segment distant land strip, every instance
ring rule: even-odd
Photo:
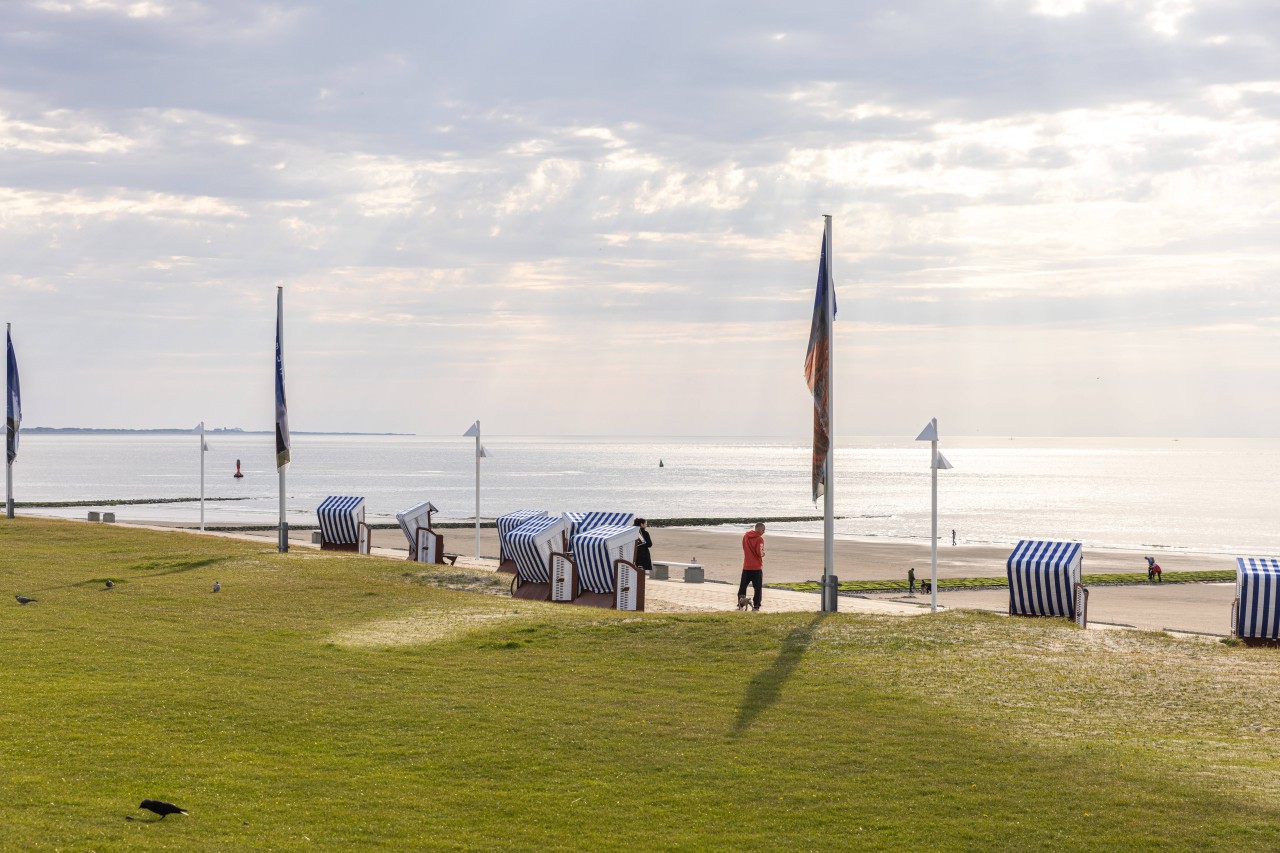
[[[138,505],[182,503],[196,503],[200,502],[200,497],[183,497],[179,498],[159,498],[55,501],[15,502],[15,507],[32,508],[57,508]],[[251,497],[205,497],[205,503],[252,500]]]
[[[773,517],[766,516],[743,518],[697,518],[647,519],[649,527],[702,527],[724,525],[748,525],[756,522],[773,523],[808,521],[821,521],[823,516],[795,516]],[[253,524],[251,525],[230,525],[214,526],[206,525],[205,529],[221,532],[233,532],[278,529],[278,524]],[[474,521],[433,522],[432,529],[475,529]],[[392,523],[373,523],[367,525],[372,529],[399,529],[399,525]],[[496,522],[482,520],[479,527],[487,529],[496,528]],[[315,525],[291,524],[292,529],[305,529]]]
[[[139,429],[115,428],[51,427],[22,427],[21,434],[100,435],[132,435],[137,434],[190,435],[198,433],[198,428],[161,428]],[[415,436],[415,434],[388,432],[345,432],[299,431],[291,431],[291,435],[356,436]],[[236,427],[219,427],[205,429],[205,436],[234,435],[273,435],[273,430],[246,430]]]

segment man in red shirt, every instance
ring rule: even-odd
[[[754,528],[746,532],[743,538],[744,561],[738,595],[738,609],[745,610],[748,604],[746,593],[749,584],[754,587],[754,596],[751,602],[753,611],[759,611],[761,606],[763,577],[764,540],[765,524],[757,523]]]

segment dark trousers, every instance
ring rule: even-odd
[[[762,597],[763,573],[762,569],[751,570],[743,569],[738,594],[740,598],[746,595],[748,584],[754,587],[753,607],[757,609],[761,606]]]

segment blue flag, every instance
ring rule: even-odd
[[[20,425],[22,417],[18,368],[11,333],[7,333],[7,395],[6,418],[6,447],[8,463],[12,463],[16,460],[18,446]]]
[[[278,288],[278,294],[275,357],[276,457],[278,470],[284,468],[290,461],[290,441],[285,390],[282,341],[283,337],[283,297],[282,288]]]
[[[831,395],[830,344],[835,308],[834,288],[828,277],[827,253],[828,249],[826,236],[824,232],[810,337],[804,365],[805,379],[814,399],[814,428],[812,462],[812,494],[815,501],[826,492],[827,462],[831,446]],[[828,307],[828,292],[831,288],[830,311]]]

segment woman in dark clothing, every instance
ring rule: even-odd
[[[639,536],[636,547],[635,558],[636,566],[643,570],[652,571],[652,564],[650,549],[653,543],[647,529],[647,521],[642,518],[636,518],[633,523],[638,528]]]

